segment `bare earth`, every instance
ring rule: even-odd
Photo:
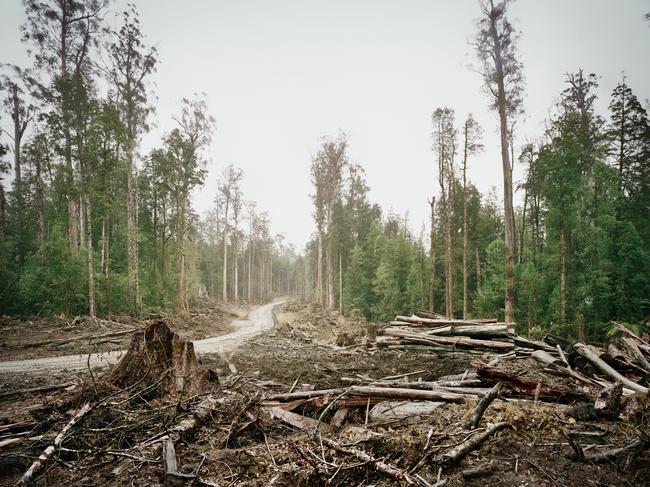
[[[116,350],[97,353],[68,355],[62,356],[0,362],[0,374],[13,374],[26,372],[33,373],[48,371],[75,370],[83,370],[88,368],[97,369],[104,369],[116,363],[124,354],[126,350]],[[233,331],[224,335],[194,341],[195,351],[199,354],[205,354],[214,353],[219,354],[226,353],[235,349],[245,341],[273,327],[273,318],[272,313],[273,307],[283,303],[283,301],[274,301],[274,302],[254,308],[250,313],[247,319],[233,320],[232,325]]]

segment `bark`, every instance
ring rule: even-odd
[[[476,274],[476,289],[477,293],[480,292],[481,286],[481,270],[480,257],[478,245],[475,248],[475,252]]]
[[[447,270],[446,289],[446,314],[448,318],[453,318],[454,311],[453,306],[453,257],[452,234],[452,201],[453,165],[450,161],[447,192],[446,201],[446,266]]]
[[[127,142],[127,228],[128,272],[129,306],[131,314],[138,315],[140,311],[139,280],[139,264],[137,214],[137,208],[136,183],[134,162],[135,142],[134,137]]]
[[[490,33],[493,44],[493,58],[495,65],[495,75],[497,86],[497,105],[500,123],[500,134],[502,165],[504,182],[504,219],[505,235],[504,239],[505,247],[505,279],[506,283],[505,298],[505,321],[510,324],[515,322],[514,310],[515,306],[514,257],[514,221],[512,175],[512,171],[509,151],[507,102],[504,79],[504,73],[502,61],[502,47],[496,25],[496,19],[492,18],[490,25]]]
[[[316,294],[316,303],[323,305],[323,288],[322,283],[323,279],[322,244],[322,231],[319,230],[318,238],[317,265],[317,271]]]
[[[559,241],[560,261],[560,323],[562,324],[566,323],[566,305],[567,301],[566,290],[566,246],[564,226],[561,222],[560,227],[560,239]]]
[[[35,163],[36,169],[35,188],[37,220],[37,231],[38,253],[39,259],[43,260],[45,252],[45,212],[44,189],[44,184],[42,176],[42,166],[40,160],[36,160]]]
[[[497,383],[479,402],[476,407],[471,416],[465,425],[469,429],[473,429],[478,428],[482,417],[489,406],[499,395],[500,391],[500,383]]]
[[[467,221],[468,217],[467,214],[468,210],[467,205],[467,191],[466,168],[467,155],[465,155],[463,165],[463,315],[463,319],[467,319],[468,313],[468,271],[467,267],[468,261],[468,226]],[[467,148],[467,139],[465,145]]]
[[[339,313],[342,314],[343,310],[343,284],[342,263],[342,256],[343,255],[339,254]]]
[[[467,440],[443,454],[442,459],[443,463],[450,464],[458,463],[470,452],[479,447],[492,436],[503,429],[512,427],[511,425],[504,422],[492,424],[483,432],[479,433],[472,436]]]
[[[94,318],[96,315],[96,309],[95,294],[93,250],[92,233],[92,211],[90,199],[88,194],[88,190],[86,190],[85,197],[86,229],[87,266],[88,278],[88,293],[89,315]]]
[[[186,274],[186,258],[185,243],[186,221],[186,211],[187,199],[185,195],[181,195],[178,207],[178,245],[179,249],[178,264],[178,269],[177,312],[181,314],[187,314],[189,310],[187,293]]]
[[[604,361],[586,345],[577,342],[573,347],[576,351],[594,365],[599,370],[607,376],[615,381],[621,382],[624,385],[629,388],[647,395],[650,393],[648,388],[636,383],[622,375]]]
[[[238,302],[239,295],[238,290],[239,283],[238,282],[238,249],[237,247],[238,243],[235,237],[233,247],[233,275],[234,273],[233,282],[234,289],[233,292],[233,298],[234,302]]]
[[[6,215],[5,205],[6,207],[6,199],[3,185],[0,180],[0,238],[4,238],[5,234],[6,218],[5,213]]]
[[[228,223],[229,201],[227,198],[226,203],[224,217],[224,224],[223,247],[223,259],[222,282],[222,301],[226,303],[228,302],[227,270],[228,258],[228,244],[227,239],[228,233],[227,229]]]
[[[430,246],[431,276],[431,280],[429,288],[429,310],[432,314],[434,311],[434,295],[436,279],[435,269],[436,267],[436,247],[435,242],[436,238],[435,223],[435,196],[434,195],[429,203],[431,208],[431,218],[430,241]]]
[[[466,399],[465,395],[438,390],[422,390],[402,388],[372,387],[374,386],[353,386],[349,389],[351,395],[373,396],[376,397],[400,399],[426,400],[437,401],[444,401],[458,403],[464,403]]]
[[[328,224],[328,234],[327,238],[328,242],[327,249],[327,286],[328,296],[327,307],[331,310],[335,309],[334,288],[333,254],[331,228],[331,221]]]

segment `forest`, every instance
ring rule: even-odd
[[[631,39],[650,34],[650,13],[632,1],[513,2],[509,0],[266,2],[219,1],[23,0],[21,9],[6,1],[7,18],[20,19],[20,39],[6,50],[0,30],[0,364],[0,486],[78,485],[296,487],[450,487],[495,485],[614,486],[650,485],[650,164],[649,72]],[[559,74],[560,47],[585,62]],[[586,69],[601,55],[603,74]],[[611,51],[588,45],[599,35]],[[630,72],[615,72],[619,62],[631,62]],[[471,62],[458,76],[464,49]]]
[[[496,317],[517,324],[520,332],[601,338],[612,320],[638,325],[650,314],[650,129],[647,104],[632,91],[624,74],[611,94],[601,92],[597,73],[588,73],[579,67],[564,76],[564,86],[536,138],[516,144],[516,127],[526,108],[525,68],[519,60],[517,31],[503,10],[485,8],[470,43],[484,80],[484,97],[499,123],[482,128],[471,113],[457,113],[453,106],[431,107],[431,162],[438,177],[431,181],[429,222],[412,222],[371,202],[363,163],[347,156],[354,138],[344,132],[323,136],[313,157],[304,161],[312,183],[314,234],[305,248],[297,250],[283,235],[270,232],[270,216],[240,189],[244,172],[232,164],[223,168],[217,181],[206,181],[211,142],[219,134],[206,95],[188,93],[173,115],[174,129],[165,134],[156,147],[143,153],[140,141],[156,117],[151,79],[162,59],[145,38],[134,5],[124,11],[119,28],[111,31],[102,19],[110,4],[102,0],[40,2],[27,0],[21,41],[34,63],[28,66],[2,65],[2,156],[0,170],[0,310],[21,316],[67,314],[143,316],[155,312],[185,313],[201,299],[228,301],[263,301],[278,295],[299,295],[346,314],[355,312],[377,322],[419,308],[457,318]],[[499,128],[501,152],[503,191],[480,192],[468,177],[468,168],[483,149],[482,133]],[[213,209],[201,215],[193,209],[192,192],[205,184],[215,188]],[[609,111],[599,114],[594,103],[599,97],[609,100]],[[525,179],[513,182],[513,165],[525,167]]]

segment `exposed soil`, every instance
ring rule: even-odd
[[[128,333],[114,337],[113,333],[126,332],[141,325],[141,322],[129,316],[112,316],[106,319],[95,320],[85,317],[34,317],[23,319],[0,315],[0,361],[4,361],[101,352],[126,349],[130,339]],[[195,340],[224,334],[230,331],[232,320],[246,317],[249,307],[245,305],[225,305],[220,303],[204,302],[199,308],[194,310],[186,317],[169,316],[165,318],[170,328],[186,339]]]
[[[460,426],[477,403],[446,404],[414,421],[366,424],[367,406],[351,407],[341,426],[325,424],[318,431],[297,429],[271,417],[261,400],[276,392],[347,387],[349,383],[419,371],[412,379],[430,380],[469,369],[472,362],[488,362],[488,355],[457,353],[438,354],[390,351],[368,352],[361,343],[367,325],[363,321],[330,314],[313,305],[293,301],[276,309],[277,325],[271,331],[255,337],[228,355],[205,354],[201,361],[219,373],[221,387],[213,394],[220,404],[201,427],[174,440],[179,472],[195,476],[196,485],[279,486],[345,485],[385,486],[402,484],[376,470],[373,464],[336,451],[322,442],[322,438],[334,440],[341,445],[363,451],[402,470],[410,470],[427,457],[416,473],[431,486],[441,477],[448,486],[472,485],[563,486],[581,485],[622,486],[650,484],[650,454],[626,455],[607,463],[595,465],[574,460],[565,435],[578,438],[586,455],[622,446],[643,433],[650,434],[647,415],[636,421],[584,421],[567,415],[568,406],[523,400],[496,400],[486,412],[479,430],[469,431]],[[4,422],[33,421],[20,444],[0,451],[0,485],[13,485],[25,469],[51,441],[83,400],[115,394],[80,422],[64,443],[65,449],[51,458],[46,475],[38,480],[43,485],[77,485],[190,485],[191,481],[165,476],[158,439],[195,410],[204,396],[175,397],[130,391],[113,391],[100,380],[95,386],[88,379],[82,390],[23,398],[15,404],[2,403]],[[505,421],[512,425],[469,454],[460,464],[441,467],[431,458],[484,429],[484,424]],[[331,424],[335,413],[316,401],[309,401],[292,411]],[[539,374],[537,365],[528,358],[498,364],[539,379],[556,380]],[[464,478],[463,471],[475,466],[489,466],[489,473],[476,478]]]

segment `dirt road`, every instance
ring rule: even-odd
[[[223,353],[230,352],[247,340],[273,327],[272,309],[283,302],[279,300],[255,308],[250,312],[247,319],[232,321],[234,331],[225,335],[194,341],[196,354]],[[80,370],[90,368],[106,368],[116,363],[125,352],[121,350],[101,353],[73,355],[24,360],[0,362],[0,374],[10,373],[26,373],[62,370]]]

